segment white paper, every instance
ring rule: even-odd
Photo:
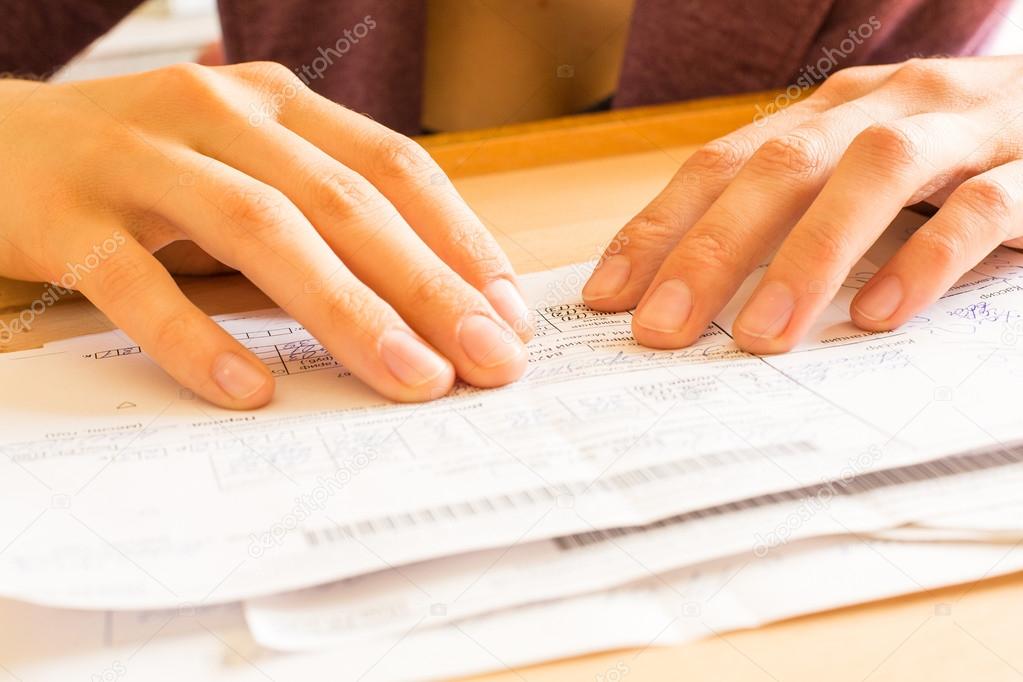
[[[1023,542],[1023,491],[1016,498],[1000,502],[996,501],[981,507],[953,510],[943,509],[940,513],[915,520],[909,524],[877,531],[875,535],[886,539],[925,542],[969,542],[1014,544]]]
[[[78,679],[110,679],[151,682],[202,680],[213,682],[303,682],[332,678],[378,682],[448,678],[627,646],[638,650],[623,653],[623,661],[632,661],[645,647],[668,645],[816,611],[1004,574],[1023,568],[1023,549],[973,544],[921,544],[824,538],[782,547],[755,561],[717,561],[610,591],[517,609],[432,628],[427,618],[411,631],[390,637],[370,638],[318,654],[278,654],[261,647],[247,632],[238,607],[228,606],[140,613],[71,611],[0,601],[0,659],[9,677],[32,682],[62,682]],[[935,606],[936,617],[952,613],[940,604]]]
[[[1023,271],[1023,256],[1003,249],[987,259],[930,311],[891,334],[866,335],[847,322],[846,306],[875,261],[862,262],[807,342],[790,354],[761,359],[738,351],[727,334],[736,301],[692,348],[657,352],[635,346],[629,333],[629,314],[597,315],[577,302],[588,269],[576,266],[525,278],[528,295],[539,314],[526,378],[503,389],[481,391],[461,386],[452,396],[426,405],[390,406],[346,373],[296,323],[273,312],[223,318],[222,324],[256,351],[281,378],[273,406],[245,414],[215,408],[180,389],[119,332],[72,339],[34,351],[0,356],[0,383],[19,386],[17,404],[5,409],[0,454],[0,592],[40,603],[88,608],[144,608],[225,602],[309,586],[440,556],[523,543],[601,528],[642,524],[672,515],[870,470],[893,467],[1023,436],[1016,406],[1023,359],[1016,347],[1023,296],[1016,282]]]
[[[756,627],[791,617],[997,576],[1023,569],[1023,548],[971,543],[905,543],[845,536],[808,540],[774,550],[765,556],[718,560],[659,575],[621,588],[504,611],[473,619],[433,627],[425,620],[402,634],[359,639],[332,646],[331,653],[356,656],[363,651],[391,651],[386,656],[389,666],[381,679],[430,679],[432,674],[417,667],[415,652],[420,650],[421,637],[439,637],[438,631],[452,635],[458,630],[500,660],[511,657],[524,664],[528,650],[545,637],[558,642],[562,632],[605,632],[599,647],[606,648],[608,633],[617,631],[616,620],[624,610],[641,618],[631,618],[621,646],[636,646],[634,634],[646,639],[638,647],[674,645],[738,629]],[[284,622],[266,622],[252,632],[257,640],[267,646],[288,639],[292,633],[273,629]],[[498,625],[505,614],[509,624],[520,621],[524,630],[506,636],[522,638],[523,645],[501,638]],[[480,637],[473,629],[479,621],[495,628]],[[935,613],[939,616],[951,614],[951,604],[936,604]],[[574,656],[579,642],[572,638]],[[492,669],[505,667],[492,662]]]
[[[194,610],[135,612],[69,611],[11,602],[0,602],[0,627],[6,635],[0,642],[0,672],[28,682],[66,682],[70,680],[111,679],[146,682],[201,680],[208,682],[308,682],[322,680],[357,680],[361,682],[442,679],[625,646],[642,646],[659,634],[653,628],[662,612],[655,604],[636,601],[630,593],[603,599],[607,621],[584,623],[576,603],[550,604],[537,609],[512,611],[446,628],[436,628],[409,636],[367,641],[353,650],[300,655],[278,654],[259,646],[248,633],[239,608],[233,604]],[[535,626],[537,617],[556,619],[572,627],[556,635]]]
[[[610,588],[689,565],[723,557],[760,557],[791,541],[817,536],[873,532],[885,538],[928,541],[939,536],[925,525],[978,523],[1001,505],[1004,514],[1020,507],[1023,496],[1023,463],[1005,464],[1023,460],[1023,446],[984,452],[865,475],[812,490],[770,495],[667,519],[643,527],[610,529],[429,561],[357,577],[323,586],[247,601],[245,615],[255,633],[273,633],[261,638],[262,643],[287,651],[310,651],[340,646],[353,639],[404,632],[427,616],[434,625],[514,606]],[[940,539],[981,540],[988,534],[967,536],[945,532]],[[919,525],[900,527],[909,521]]]

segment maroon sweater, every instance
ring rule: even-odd
[[[623,107],[806,84],[845,66],[901,61],[913,56],[975,54],[997,24],[1011,0],[971,1],[943,0],[636,0],[625,56],[613,106]],[[314,90],[407,134],[419,131],[426,0],[219,0],[226,52],[230,61],[275,60],[311,77],[305,79]],[[0,13],[7,25],[0,39],[0,72],[45,78],[139,5],[141,0],[0,0]]]

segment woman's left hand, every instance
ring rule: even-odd
[[[765,119],[750,124],[697,150],[658,196],[620,231],[583,291],[585,301],[596,310],[621,311],[638,306],[632,324],[636,340],[651,347],[674,348],[693,343],[734,294],[747,275],[777,247],[775,257],[736,320],[733,331],[738,346],[757,353],[783,352],[796,344],[831,300],[855,263],[904,206],[923,201],[942,206],[872,278],[852,301],[851,320],[865,330],[887,330],[898,326],[942,295],[957,279],[1000,244],[1023,244],[1023,57],[912,60],[901,64],[850,68],[837,72],[809,97]]]

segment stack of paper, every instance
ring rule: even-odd
[[[0,357],[0,378],[22,395],[0,439],[0,585],[0,620],[13,640],[0,643],[0,664],[20,679],[54,680],[113,671],[115,663],[144,679],[313,679],[340,668],[361,679],[433,678],[517,665],[605,648],[672,643],[803,613],[1022,569],[1023,559],[1010,543],[1023,536],[1016,511],[1023,507],[1023,430],[1014,401],[1023,358],[1016,348],[1023,334],[1023,256],[1001,248],[926,312],[895,332],[870,334],[847,322],[848,300],[916,223],[905,216],[861,263],[811,337],[791,354],[763,358],[739,352],[726,331],[758,272],[696,345],[676,351],[652,351],[633,344],[629,314],[598,314],[578,302],[589,266],[575,266],[524,278],[538,324],[526,378],[500,390],[463,388],[425,405],[387,405],[361,385],[294,321],[273,310],[225,317],[220,321],[280,377],[274,405],[251,414],[219,410],[176,386],[120,332],[78,338]],[[43,631],[48,646],[29,645]]]

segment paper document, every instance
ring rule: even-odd
[[[898,540],[938,542],[946,541],[1014,544],[1023,543],[1023,490],[1011,500],[996,500],[986,506],[957,511],[945,509],[937,515],[915,520],[911,524],[881,530],[874,534],[880,537]],[[977,488],[984,491],[986,498],[986,488]]]
[[[739,351],[727,333],[740,301],[734,301],[694,346],[670,352],[637,347],[630,335],[630,314],[597,314],[578,302],[588,267],[569,267],[523,278],[538,323],[525,378],[496,391],[460,387],[449,397],[423,405],[388,405],[336,363],[297,323],[275,311],[222,317],[220,323],[262,358],[280,379],[273,405],[250,414],[217,409],[181,389],[119,331],[78,338],[0,357],[0,382],[21,387],[0,439],[0,591],[18,599],[81,608],[143,608],[226,602],[310,586],[441,556],[514,545],[606,528],[638,525],[739,500],[922,461],[978,447],[988,448],[1023,437],[1016,388],[1023,373],[1023,354],[1019,353],[1022,255],[1000,248],[936,305],[898,331],[868,335],[847,322],[847,304],[880,259],[868,253],[806,343],[789,354],[762,358]]]
[[[531,657],[548,646],[541,641],[559,642],[562,631],[587,633],[605,649],[608,639],[620,638],[623,646],[644,647],[672,645],[800,615],[996,576],[1023,569],[1023,549],[973,544],[905,543],[843,537],[803,541],[761,557],[714,561],[654,577],[622,588],[505,611],[432,628],[428,617],[404,632],[333,645],[330,655],[351,656],[353,660],[381,660],[374,670],[382,679],[430,679],[430,673],[417,669],[415,661],[431,652],[457,650],[475,658],[471,642],[490,655],[489,669],[503,669],[502,662],[517,666],[544,660]],[[254,637],[263,645],[275,648],[298,648],[289,622],[270,619],[249,623]],[[504,627],[509,637],[521,637],[522,645],[516,639],[500,639]],[[573,656],[580,641],[570,637]],[[616,619],[623,617],[626,627],[622,629]]]
[[[149,682],[207,681],[212,682],[304,682],[325,677],[380,682],[449,678],[608,649],[635,648],[622,653],[621,661],[631,667],[649,646],[669,645],[820,610],[999,575],[1023,568],[1023,550],[972,544],[916,544],[825,538],[776,549],[762,559],[713,562],[607,592],[504,611],[432,628],[429,617],[402,634],[365,640],[322,653],[276,654],[254,642],[236,606],[189,608],[144,613],[69,611],[0,601],[0,660],[12,678],[35,682],[65,682],[77,679],[137,679]],[[266,628],[256,634],[268,645],[290,634]]]
[[[732,555],[741,560],[764,556],[793,541],[816,536],[874,532],[892,538],[928,541],[935,537],[933,528],[895,527],[910,521],[952,525],[981,524],[1001,504],[1008,511],[1020,506],[1023,489],[1023,444],[861,475],[841,483],[778,493],[665,519],[646,526],[600,530],[565,537],[429,561],[348,579],[324,586],[247,601],[246,616],[257,633],[271,629],[282,634],[273,640],[276,646],[290,650],[327,649],[376,635],[402,633],[428,616],[433,625],[519,605],[610,588],[682,567]],[[947,539],[971,539],[960,533]]]

